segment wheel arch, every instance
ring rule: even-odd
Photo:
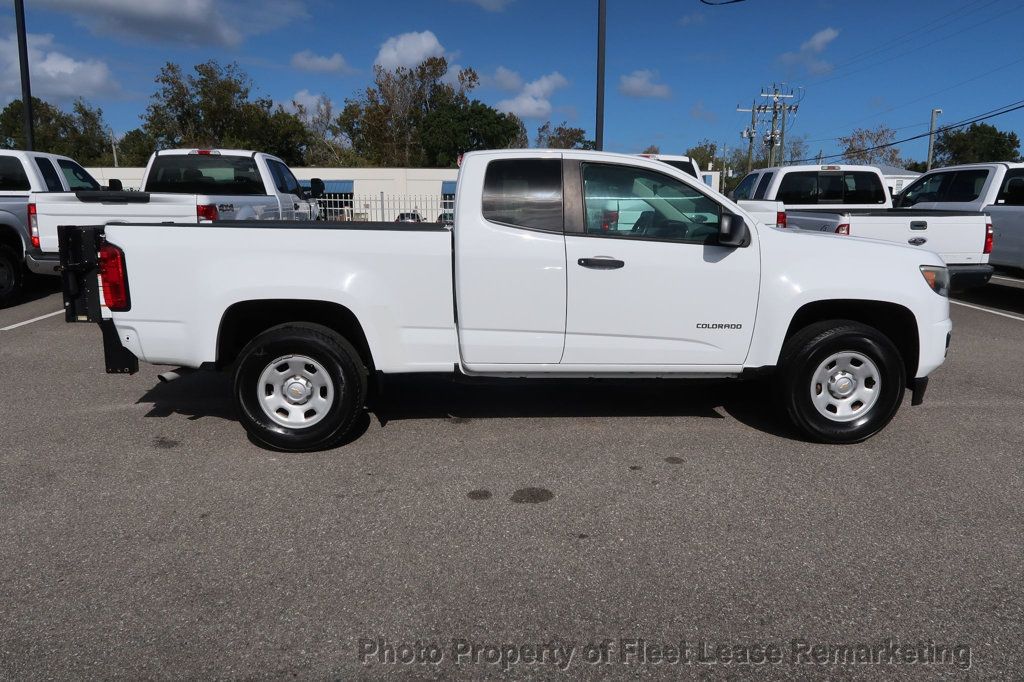
[[[0,215],[0,245],[5,245],[14,249],[22,259],[25,256],[27,247],[23,231],[20,227],[20,223],[16,224],[12,224],[12,220],[13,216]]]
[[[354,346],[371,374],[375,366],[371,350],[362,325],[356,315],[348,308],[336,302],[316,300],[276,299],[257,299],[237,302],[228,307],[221,318],[217,335],[216,367],[221,368],[230,366],[247,343],[261,333],[275,326],[290,323],[309,323],[318,324],[337,332]]]
[[[803,305],[792,317],[786,332],[784,342],[789,340],[792,336],[809,325],[826,320],[841,319],[856,321],[876,329],[890,339],[899,351],[904,363],[907,377],[914,377],[917,373],[920,351],[920,340],[916,317],[912,311],[903,305],[886,301],[872,301],[849,299],[830,299],[811,302]]]

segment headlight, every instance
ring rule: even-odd
[[[933,291],[942,296],[948,297],[950,288],[950,280],[948,268],[941,266],[922,265],[920,268],[922,274],[927,283]]]

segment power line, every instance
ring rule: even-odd
[[[933,132],[937,135],[952,130],[1009,113],[1017,110],[1024,109],[1024,100],[1016,105],[998,112],[979,116],[962,122],[941,127]],[[891,147],[927,137],[933,133],[929,132],[921,134],[868,148],[854,150],[858,155]],[[824,159],[839,158],[847,155],[844,153],[828,155],[820,155],[815,158],[819,160]],[[811,161],[811,157],[792,162],[797,163]]]

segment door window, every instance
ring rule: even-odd
[[[544,231],[561,232],[563,228],[563,207],[561,165],[561,159],[503,159],[492,161],[488,164],[485,176],[482,201],[482,216],[488,221],[511,226]]]
[[[761,178],[757,185],[756,191],[754,192],[753,199],[756,200],[763,200],[765,196],[768,187],[774,175],[774,172],[766,172]]]
[[[78,190],[99,190],[101,185],[83,168],[75,162],[65,159],[58,159],[58,163],[70,189],[73,191]]]
[[[291,194],[302,196],[303,193],[298,182],[288,167],[280,161],[272,160],[268,160],[267,163],[270,168],[275,181],[275,185],[280,193]]]
[[[921,202],[935,202],[940,200],[944,186],[948,185],[955,173],[949,172],[944,172],[927,175],[915,181],[899,196],[898,207],[909,207]]]
[[[30,183],[28,177],[20,160],[16,157],[4,156],[0,156],[0,191],[30,191]]]
[[[949,202],[970,202],[976,200],[980,195],[989,171],[984,169],[957,171],[947,190],[946,188],[940,201]]]
[[[57,192],[63,191],[63,185],[57,172],[49,158],[35,156],[34,159],[36,165],[43,177],[48,191]]]
[[[691,186],[673,178],[650,170],[621,165],[583,164],[586,231],[588,235],[704,244],[717,242],[721,217],[720,205]]]
[[[1006,175],[1003,185],[995,203],[999,204],[1019,206],[1024,205],[1024,169],[1010,170]]]
[[[734,200],[745,200],[750,199],[753,193],[754,187],[758,177],[759,173],[751,173],[746,176],[742,180],[733,191],[733,196]]]

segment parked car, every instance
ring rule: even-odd
[[[896,205],[902,208],[941,210],[982,211],[990,216],[993,230],[994,242],[989,262],[996,266],[1024,270],[1024,163],[1005,162],[955,166],[934,170],[922,176],[897,197]]]
[[[101,190],[100,184],[81,166],[71,158],[53,154],[0,149],[0,307],[8,306],[17,300],[23,289],[28,271],[43,274],[54,274],[57,263],[56,253],[49,257],[41,251],[38,237],[30,232],[29,208],[29,193],[64,192],[82,190]]]
[[[398,214],[396,221],[397,222],[420,223],[424,221],[418,212],[403,212]]]
[[[641,157],[658,160],[682,171],[695,178],[701,179],[701,172],[697,163],[690,157],[683,155],[645,154],[640,154]]]
[[[985,284],[992,275],[992,266],[988,264],[992,244],[990,219],[980,212],[907,210],[894,208],[881,171],[876,167],[852,165],[804,165],[761,169],[746,176],[732,195],[739,199],[774,200],[784,203],[788,228],[833,233],[903,243],[938,253],[949,267],[954,289],[964,289]]]
[[[323,182],[317,178],[312,181],[312,191],[308,192],[301,187],[291,171],[281,159],[265,153],[241,150],[180,149],[159,151],[151,155],[143,176],[141,192],[84,191],[32,193],[28,200],[36,221],[33,234],[44,259],[55,265],[57,257],[57,226],[100,224],[108,222],[143,222],[208,223],[219,220],[311,220],[317,217],[317,198],[323,191]]]
[[[920,403],[930,373],[943,363],[950,336],[947,268],[936,254],[902,245],[766,228],[732,202],[682,171],[650,159],[592,151],[505,150],[466,153],[459,172],[455,229],[394,223],[339,223],[330,230],[254,221],[197,226],[115,224],[60,228],[67,320],[100,323],[108,372],[135,372],[140,360],[159,365],[232,368],[239,419],[255,440],[275,448],[300,450],[329,448],[350,433],[371,392],[392,373],[457,373],[470,377],[764,377],[751,390],[766,391],[762,405],[779,405],[807,437],[834,443],[860,442],[883,428],[896,413],[908,384]],[[610,191],[627,193],[620,199],[645,203],[649,217],[633,230],[605,230],[601,214]],[[856,263],[857,276],[835,278],[835,263]]]

